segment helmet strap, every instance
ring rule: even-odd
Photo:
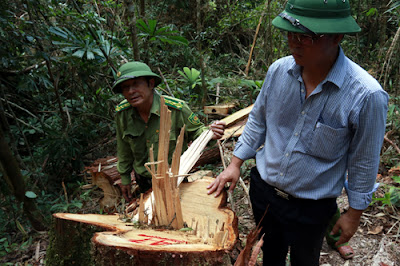
[[[300,23],[300,21],[285,13],[280,13],[279,16],[284,19],[289,21],[293,26],[298,28],[306,33],[313,35],[316,35],[316,33],[311,30]]]

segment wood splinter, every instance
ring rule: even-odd
[[[184,224],[179,196],[179,190],[177,182],[177,177],[179,173],[180,155],[182,151],[184,132],[184,126],[181,130],[173,155],[171,167],[168,164],[168,156],[170,135],[171,119],[171,112],[165,104],[164,97],[161,98],[160,119],[159,144],[158,151],[158,161],[154,163],[154,156],[152,147],[150,150],[150,162],[145,164],[146,169],[152,174],[152,200],[154,197],[154,204],[150,207],[154,218],[149,221],[155,221],[155,224],[159,226],[170,226],[175,229],[183,228]],[[142,222],[141,216],[139,212],[139,221]],[[141,202],[141,206],[146,203]],[[144,210],[144,206],[140,208]]]

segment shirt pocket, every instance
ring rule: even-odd
[[[142,155],[146,154],[142,151],[146,149],[146,142],[139,136],[135,136],[128,134],[127,134],[124,139],[127,143],[128,142],[133,155],[136,158],[140,158],[144,156]]]
[[[311,138],[311,142],[307,151],[309,155],[328,160],[334,160],[344,155],[348,149],[350,140],[350,132],[348,128],[333,128],[325,124],[318,122]]]

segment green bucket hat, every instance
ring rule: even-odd
[[[151,77],[155,79],[155,86],[156,86],[161,83],[161,78],[157,74],[153,73],[148,65],[144,63],[136,61],[132,62],[130,62],[126,63],[119,68],[116,79],[113,85],[112,90],[116,93],[121,93],[121,89],[119,85],[123,82],[127,80],[136,78],[141,77]]]
[[[315,34],[347,34],[360,32],[362,30],[351,15],[349,0],[289,0],[284,11],[271,21],[274,26],[285,31]]]

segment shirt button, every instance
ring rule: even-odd
[[[304,115],[305,115],[305,111],[302,111],[301,114]]]
[[[286,153],[285,156],[288,157],[289,155],[289,153]]]
[[[301,92],[304,93],[304,89],[302,89]]]
[[[280,176],[283,176],[283,173],[281,171]]]
[[[293,135],[298,136],[299,134],[297,132]]]

